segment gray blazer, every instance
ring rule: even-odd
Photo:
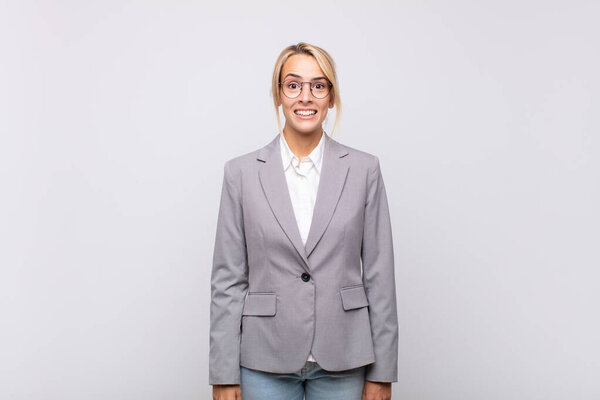
[[[302,242],[288,190],[280,153],[279,134],[265,147],[227,161],[225,166],[213,259],[211,283],[209,384],[239,384],[240,366],[275,373],[294,373],[304,366],[310,351],[322,369],[336,371],[367,365],[366,380],[385,382],[397,382],[398,331],[392,235],[386,193],[377,157],[341,144],[326,135],[320,181],[311,226],[305,246]]]

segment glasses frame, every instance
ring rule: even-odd
[[[299,84],[300,84],[300,92],[295,97],[291,97],[287,95],[283,89],[282,85],[286,82],[279,82],[278,85],[282,88],[282,92],[287,98],[292,99],[299,97],[302,92],[304,85],[304,83],[309,83],[310,91],[311,95],[317,99],[323,99],[327,97],[330,93],[330,90],[333,85],[330,81],[326,79],[328,87],[328,94],[323,97],[318,97],[314,95],[313,90],[313,84],[320,83],[322,82],[318,81],[310,81],[300,82],[294,81]],[[295,80],[291,79],[289,79],[293,81]]]

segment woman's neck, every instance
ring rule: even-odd
[[[310,154],[313,150],[318,144],[324,132],[322,129],[313,133],[292,133],[288,132],[284,128],[283,133],[284,137],[291,151],[300,159]]]

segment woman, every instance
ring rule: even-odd
[[[338,82],[333,60],[323,48],[300,42],[283,50],[276,63],[273,75],[272,92],[280,131],[270,143],[258,150],[225,162],[223,184],[213,259],[210,342],[210,377],[214,399],[276,399],[293,400],[358,399],[379,400],[391,398],[391,382],[397,381],[397,320],[392,235],[385,189],[377,156],[342,145],[323,132],[322,125],[329,108],[337,107],[336,126],[340,113]],[[285,117],[285,125],[282,131],[279,119],[279,105]]]

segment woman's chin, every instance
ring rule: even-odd
[[[311,134],[320,133],[322,130],[322,125],[320,124],[316,124],[313,123],[309,124],[294,124],[293,126],[289,126],[289,125],[284,128],[287,132],[291,131],[300,134],[308,135]]]

